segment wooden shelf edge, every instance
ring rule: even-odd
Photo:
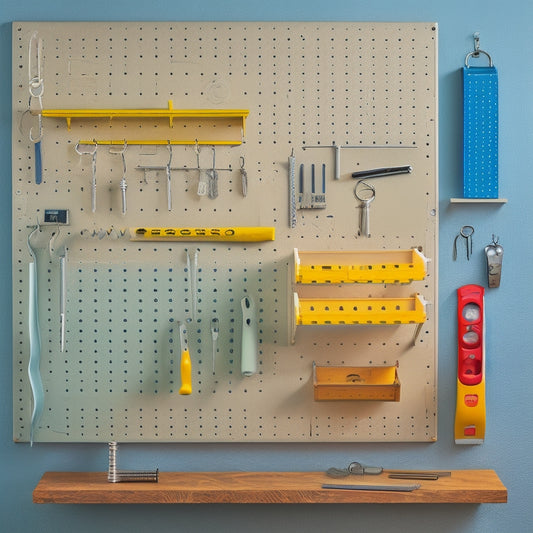
[[[434,481],[406,481],[389,479],[386,470],[382,475],[353,476],[335,481],[321,472],[161,472],[158,483],[138,482],[108,483],[106,472],[45,472],[33,492],[33,503],[78,504],[155,504],[227,503],[252,504],[366,503],[507,503],[507,490],[493,470],[454,470],[451,476],[442,477]],[[393,484],[420,483],[420,488],[411,492],[323,489],[322,484],[331,482],[343,484],[365,483],[389,485]]]

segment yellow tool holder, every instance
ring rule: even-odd
[[[377,324],[385,325],[404,324],[422,324],[426,319],[425,303],[419,294],[406,298],[362,298],[358,299],[342,298],[323,299],[319,298],[300,298],[294,292],[294,309],[296,325],[312,325]]]
[[[315,401],[330,400],[359,400],[382,401],[400,401],[400,383],[398,375],[397,366],[384,366],[362,367],[327,365],[318,365],[313,362],[313,379],[314,397]]]
[[[294,279],[296,283],[307,284],[350,283],[396,283],[405,284],[417,280],[423,280],[427,272],[427,259],[418,249],[404,250],[351,251],[323,251],[314,252],[300,251],[294,248]]]
[[[246,118],[249,114],[249,110],[243,109],[174,109],[172,100],[168,100],[168,108],[138,109],[43,109],[40,113],[42,117],[53,118],[62,118],[66,120],[68,130],[70,131],[73,119],[121,119],[168,119],[170,128],[173,128],[175,120],[190,121],[199,121],[207,119],[228,119],[235,122],[241,133],[241,139],[229,140],[211,140],[199,139],[177,140],[151,140],[147,139],[141,140],[126,139],[127,144],[140,145],[152,145],[179,144],[183,145],[206,144],[215,145],[219,144],[228,145],[236,145],[241,144],[246,132]],[[91,144],[118,145],[123,144],[125,140],[81,140],[79,144]]]

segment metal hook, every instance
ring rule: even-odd
[[[480,48],[480,43],[479,32],[475,32],[473,35],[474,39],[474,50],[466,55],[465,60],[465,67],[470,68],[468,62],[471,57],[478,58],[481,54],[485,55],[488,59],[489,63],[489,67],[493,67],[493,62],[490,54]]]
[[[27,241],[27,245],[29,252],[30,255],[33,261],[36,261],[36,254],[34,249],[31,244],[31,239],[36,232],[41,230],[41,227],[38,221],[37,222],[36,226],[32,226],[32,231],[28,234]]]
[[[169,153],[169,159],[166,167],[167,185],[167,203],[168,211],[172,211],[172,205],[171,182],[171,163],[173,155],[172,145],[169,139],[167,146]]]
[[[116,154],[120,154],[122,159],[123,167],[123,173],[122,178],[119,185],[121,190],[122,206],[122,214],[125,215],[127,210],[126,193],[127,186],[126,177],[126,171],[127,167],[126,166],[125,153],[127,149],[127,142],[128,141],[124,140],[124,144],[122,150],[118,150],[116,151],[110,150],[110,153]]]

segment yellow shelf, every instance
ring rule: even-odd
[[[315,401],[330,400],[359,400],[382,401],[393,401],[398,402],[400,398],[400,384],[396,366],[353,367],[349,366],[319,365],[313,364],[313,375],[314,397]]]
[[[41,113],[43,117],[60,118],[66,119],[69,130],[73,118],[86,119],[100,119],[127,118],[167,118],[169,121],[169,126],[173,127],[173,120],[177,118],[238,118],[242,120],[242,127],[245,128],[245,119],[249,114],[249,110],[235,109],[174,109],[172,100],[168,100],[168,108],[130,109],[43,109]]]
[[[326,251],[304,252],[294,248],[294,279],[296,283],[307,284],[374,283],[391,283],[406,284],[416,280],[423,280],[427,273],[427,265],[428,259],[416,249],[404,250],[348,251]]]
[[[351,324],[420,324],[426,321],[425,303],[419,294],[406,298],[363,298],[359,299],[341,298],[332,299],[312,298],[300,298],[294,292],[294,307],[295,325],[328,325]]]

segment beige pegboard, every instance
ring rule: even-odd
[[[13,23],[13,197],[14,439],[28,441],[33,400],[28,379],[28,227],[42,221],[44,209],[70,209],[70,222],[48,246],[58,227],[46,226],[34,237],[38,260],[40,326],[42,341],[40,369],[45,393],[44,410],[34,435],[36,441],[433,441],[437,434],[437,28],[432,23],[187,23],[81,23]],[[293,250],[397,250],[419,247],[429,260],[427,278],[407,285],[299,286],[301,296],[405,297],[419,292],[427,302],[427,320],[413,345],[415,325],[371,326],[299,326],[291,345],[293,310]],[[169,122],[157,119],[73,119],[69,130],[64,119],[43,117],[43,183],[34,184],[34,147],[28,133],[38,120],[28,112],[28,44],[35,31],[42,40],[43,109],[162,109],[172,100],[175,109],[248,109],[244,136],[237,124],[218,121]],[[397,364],[401,385],[401,402],[317,402],[313,400],[312,363],[356,366]],[[276,240],[257,243],[199,242],[131,242],[121,231],[134,227],[275,227]],[[298,210],[296,227],[289,228],[288,157],[292,152],[309,177],[310,165],[326,165],[326,209]],[[198,139],[206,141],[236,139],[243,144],[215,146],[216,167],[220,169],[217,199],[198,196],[197,149],[202,169],[212,166],[213,149],[209,144],[173,145],[172,160],[171,180],[172,210],[167,209],[166,170],[139,171],[136,166],[166,166],[170,155],[165,140]],[[371,238],[358,237],[360,206],[353,194],[352,171],[411,164],[412,174],[375,179],[376,197],[370,208]],[[240,372],[242,315],[239,301],[248,294],[256,301],[259,321],[259,373],[245,379]],[[91,157],[75,153],[78,140],[103,141],[129,139],[159,139],[162,146],[129,144],[126,151],[127,211],[121,214],[122,159],[106,145],[98,144],[96,168],[96,211],[91,210]],[[176,323],[195,312],[189,332],[193,372],[193,395],[180,397]],[[65,351],[59,351],[59,253],[67,251],[67,310]],[[212,374],[211,317],[220,319],[216,371]],[[334,148],[302,149],[309,145],[361,146],[341,149],[340,179],[336,180]],[[199,252],[195,295],[191,293],[192,273],[187,266],[187,253]],[[241,194],[241,157],[248,176],[248,195]]]

